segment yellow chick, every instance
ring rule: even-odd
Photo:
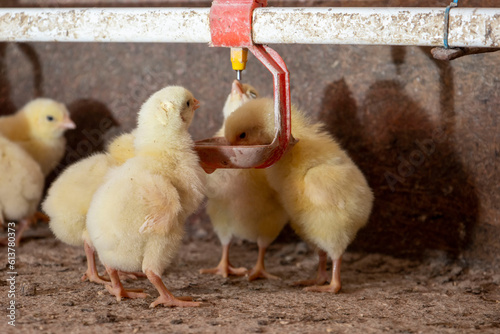
[[[18,221],[15,238],[16,245],[19,245],[22,233],[30,224],[34,218],[37,207],[41,199],[44,186],[44,177],[38,163],[18,145],[1,136],[0,137],[0,220],[3,226],[5,219],[9,221],[9,228],[14,228],[10,224],[12,220]],[[7,231],[12,233],[10,229]]]
[[[256,242],[259,248],[258,261],[248,275],[250,281],[259,278],[267,278],[276,279],[277,277],[265,272],[264,260],[266,249],[279,234],[288,220],[288,216],[279,202],[278,195],[269,185],[264,171],[255,169],[219,169],[207,176],[207,212],[222,245],[222,257],[217,267],[209,269],[201,269],[200,273],[218,274],[224,277],[230,275],[245,275],[248,271],[244,268],[236,268],[231,265],[229,259],[229,249],[231,240],[233,236]],[[225,119],[240,106],[258,96],[257,92],[251,85],[241,85],[236,79],[232,85],[232,89],[224,105],[223,112]],[[215,136],[224,136],[224,126],[223,126]]]
[[[135,298],[146,298],[145,293],[123,289],[116,270],[129,271],[142,270],[161,295],[149,307],[154,307],[160,304],[171,306],[199,306],[200,303],[176,298],[167,289],[161,279],[162,273],[174,257],[183,237],[185,219],[196,210],[204,197],[205,174],[199,163],[199,159],[194,150],[194,142],[187,131],[199,103],[187,89],[176,86],[169,86],[155,93],[146,101],[140,109],[134,143],[135,155],[121,166],[111,170],[106,177],[107,181],[97,190],[91,203],[87,217],[87,227],[90,238],[111,279],[111,285],[105,286],[119,301],[122,297]]]
[[[63,157],[65,149],[66,141],[63,135],[66,130],[76,128],[75,124],[70,118],[69,113],[64,104],[59,103],[53,100],[45,98],[38,98],[28,103],[20,110],[16,113],[12,115],[0,117],[0,134],[17,143],[31,155],[40,165],[45,176],[49,174],[57,165]]]
[[[292,107],[292,135],[299,140],[277,163],[265,170],[269,183],[278,193],[283,205],[290,216],[292,226],[300,236],[320,249],[320,263],[317,279],[298,283],[315,284],[305,289],[309,291],[324,291],[337,293],[341,288],[340,273],[341,257],[347,247],[355,237],[359,229],[367,223],[372,207],[374,197],[363,174],[329,134],[322,129],[322,123],[313,123],[300,112]],[[226,138],[231,144],[240,145],[270,144],[275,136],[274,113],[273,101],[269,99],[258,99],[245,104],[227,118],[225,133]],[[320,285],[326,282],[326,253],[332,258],[333,264],[331,284],[327,285]]]
[[[108,145],[108,153],[96,154],[73,164],[64,170],[52,184],[42,205],[43,210],[50,218],[49,227],[57,238],[70,245],[77,246],[84,246],[87,259],[87,270],[82,279],[97,283],[107,283],[107,281],[98,275],[95,260],[94,250],[86,229],[86,217],[93,195],[104,181],[106,173],[112,168],[121,165],[135,154],[133,145],[134,137],[132,133],[119,136]]]

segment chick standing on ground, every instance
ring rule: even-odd
[[[278,196],[274,190],[270,188],[263,170],[257,169],[220,169],[207,176],[207,212],[210,217],[213,226],[222,244],[222,257],[217,267],[209,269],[201,269],[199,273],[219,274],[226,278],[229,274],[236,275],[243,275],[247,273],[246,268],[234,268],[229,261],[229,250],[231,239],[235,236],[258,243],[259,251],[257,265],[249,272],[249,281],[258,278],[278,278],[265,272],[264,259],[266,249],[279,234],[288,220],[288,216],[279,202]],[[253,99],[257,98],[257,93],[254,88],[248,85],[242,85],[237,81],[233,81],[232,90],[225,103],[223,111],[225,119],[240,106]],[[224,136],[224,126],[223,126],[215,136]]]
[[[277,191],[284,206],[291,218],[291,225],[301,237],[313,244],[319,249],[320,261],[317,279],[299,282],[308,285],[315,285],[305,289],[309,291],[320,291],[337,292],[341,289],[340,273],[341,257],[347,247],[355,237],[358,230],[366,224],[373,204],[373,195],[362,173],[331,136],[321,129],[322,124],[318,123],[314,124],[298,111],[292,108],[292,135],[299,140],[279,161],[265,171],[270,185]],[[245,104],[233,113],[226,121],[225,135],[229,143],[239,145],[270,144],[275,135],[274,122],[273,101],[268,99],[258,99]],[[332,279],[330,285],[320,285],[327,281],[326,266],[326,253],[333,259]]]
[[[58,165],[64,154],[66,141],[63,135],[66,130],[75,128],[76,126],[70,118],[69,113],[64,105],[53,100],[45,98],[38,98],[28,103],[20,110],[16,113],[12,115],[0,117],[0,133],[8,139],[18,144],[30,154],[34,160],[40,164],[42,172],[46,176]]]
[[[44,177],[38,163],[31,158],[21,147],[5,138],[0,135],[0,220],[3,226],[5,220],[15,220],[19,222],[16,231],[16,245],[18,245],[23,231],[28,227],[33,219],[38,205],[41,199],[44,186]]]
[[[188,132],[188,127],[198,106],[198,102],[189,91],[181,87],[171,86],[163,89],[152,95],[143,105],[139,113],[134,145],[136,155],[121,166],[110,171],[106,177],[106,181],[96,192],[91,203],[87,217],[87,227],[90,238],[111,279],[111,286],[105,286],[119,301],[121,297],[136,298],[146,298],[145,294],[138,291],[128,291],[124,289],[117,274],[117,270],[128,271],[142,270],[160,294],[159,298],[149,306],[154,307],[159,304],[170,306],[199,306],[198,302],[186,301],[174,297],[167,289],[160,278],[164,270],[174,257],[183,237],[185,219],[196,210],[203,199],[205,174],[199,163],[198,155],[194,151],[194,143]]]
[[[108,148],[108,153],[102,153],[93,155],[69,166],[52,184],[42,205],[43,210],[50,218],[49,226],[57,238],[66,243],[75,246],[84,246],[87,259],[87,272],[82,276],[82,281],[88,278],[91,282],[103,283],[107,281],[99,276],[96,268],[94,250],[88,235],[86,225],[86,217],[93,195],[104,181],[106,173],[112,168],[121,165],[134,155],[133,134],[123,134],[111,142]]]

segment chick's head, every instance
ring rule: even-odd
[[[248,84],[242,84],[237,80],[233,80],[231,92],[228,96],[224,105],[223,110],[224,119],[228,119],[226,118],[239,107],[245,103],[251,100],[255,99],[259,97],[257,90],[252,86]]]
[[[71,119],[68,111],[65,105],[51,99],[43,98],[39,98],[30,102],[23,107],[20,112],[26,117],[30,126],[30,130],[34,137],[41,139],[53,139],[60,138],[66,130],[76,128],[75,124]]]
[[[142,105],[138,119],[138,126],[141,128],[156,128],[185,129],[190,125],[194,115],[194,111],[199,107],[199,102],[194,97],[191,92],[184,88],[179,86],[168,86],[155,93]]]
[[[233,145],[266,145],[271,143],[275,136],[274,103],[272,99],[264,98],[260,98],[248,102],[244,104],[232,113],[225,122],[225,138]]]

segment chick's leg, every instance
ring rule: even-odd
[[[333,260],[332,273],[332,280],[330,284],[326,285],[317,285],[304,288],[305,291],[322,292],[328,292],[337,293],[340,291],[341,287],[340,273],[341,261],[341,256],[339,259]]]
[[[200,305],[202,303],[190,301],[192,298],[188,297],[177,298],[170,293],[163,283],[160,276],[159,276],[150,270],[146,270],[146,274],[148,278],[158,291],[160,295],[154,302],[150,304],[150,308],[153,308],[160,304],[173,307],[175,306],[184,307],[195,307]]]
[[[85,241],[84,244],[84,248],[87,260],[87,270],[81,278],[82,282],[86,280],[87,279],[91,282],[102,284],[109,284],[109,280],[107,280],[99,275],[97,269],[95,259],[95,252],[93,248]]]
[[[32,218],[27,218],[23,219],[18,222],[17,227],[15,241],[16,246],[19,246],[22,238],[23,233],[34,223],[36,222],[35,217],[30,217]]]
[[[140,289],[135,289],[125,290],[122,285],[119,278],[117,270],[106,266],[107,271],[111,280],[111,284],[106,286],[106,288],[110,294],[116,296],[117,301],[121,301],[121,298],[146,298],[147,294],[142,292],[144,291]]]
[[[291,285],[298,286],[321,285],[328,281],[329,276],[326,270],[327,262],[327,253],[322,250],[318,250],[319,261],[318,262],[318,268],[317,275],[315,279],[305,280],[295,282]]]
[[[200,269],[200,274],[214,274],[223,276],[225,279],[229,275],[242,276],[247,273],[247,269],[242,267],[236,268],[231,265],[229,261],[229,250],[230,244],[225,244],[227,245],[223,245],[222,252],[222,256],[220,261],[217,267],[208,269]]]
[[[39,221],[48,222],[50,221],[49,217],[41,212],[36,212],[34,215],[28,218],[25,218],[21,220],[17,223],[16,230],[15,242],[16,246],[19,246],[22,238],[23,233],[32,225],[33,225]],[[6,237],[5,239],[0,240],[0,244],[4,245],[8,245],[8,241]]]
[[[274,279],[279,279],[279,277],[269,274],[265,269],[264,260],[267,247],[259,244],[259,248],[258,259],[256,265],[253,267],[248,276],[249,281],[252,281],[259,278]]]
[[[120,280],[124,280],[128,279],[137,280],[139,277],[143,278],[147,277],[144,273],[140,272],[126,272],[118,271],[118,273]]]

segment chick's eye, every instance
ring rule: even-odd
[[[254,99],[257,98],[257,94],[255,92],[251,91],[249,91],[250,97]]]
[[[186,104],[187,104],[187,107],[190,107],[190,102],[192,101],[188,100]]]
[[[54,121],[54,117],[50,115],[49,115],[45,117],[47,118],[46,119],[50,122]]]
[[[240,134],[239,137],[240,139],[244,139],[246,137],[246,133],[244,132]]]

